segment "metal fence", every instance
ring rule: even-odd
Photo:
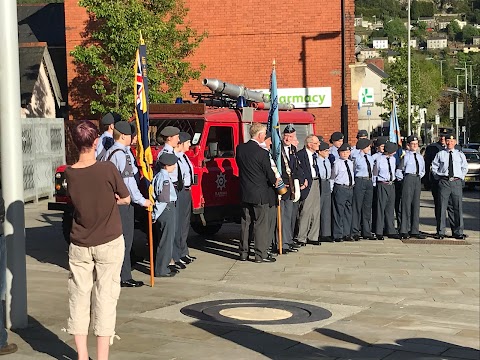
[[[52,196],[54,191],[54,176],[56,168],[65,163],[65,140],[64,119],[28,118],[22,119],[23,174],[24,194],[24,201],[36,201],[40,198]]]

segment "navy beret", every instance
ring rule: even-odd
[[[179,135],[179,143],[183,143],[192,139],[189,133],[185,132],[180,132]]]
[[[446,140],[454,140],[456,139],[455,135],[451,134],[449,135],[447,135],[445,136]]]
[[[321,142],[325,141],[324,140],[323,136],[319,135],[317,135],[318,140]]]
[[[130,124],[132,133],[132,137],[134,137],[137,133],[136,123],[137,122],[134,121],[130,122]]]
[[[357,139],[361,137],[367,137],[368,135],[368,134],[367,130],[359,130],[357,134]]]
[[[413,141],[418,141],[418,137],[414,135],[409,135],[411,136],[408,136],[406,140],[408,144],[409,143]]]
[[[343,143],[338,150],[339,152],[342,151],[346,151],[351,150],[351,146],[347,143]]]
[[[337,141],[344,139],[344,135],[340,132],[335,132],[331,135],[330,142]]]
[[[321,151],[328,150],[329,148],[329,144],[323,141],[321,141],[319,147],[319,151]]]
[[[375,142],[375,146],[378,147],[382,145],[385,145],[387,142],[387,137],[378,137]]]
[[[362,150],[366,148],[370,145],[371,145],[371,141],[370,140],[365,138],[360,138],[362,139],[358,139],[356,146],[357,149]]]
[[[171,126],[167,126],[161,130],[160,135],[167,137],[178,135],[180,133],[180,129],[176,127]]]
[[[115,130],[116,130],[122,134],[127,135],[132,135],[132,128],[130,124],[126,121],[117,121],[114,126]]]
[[[296,131],[293,125],[294,124],[288,124],[283,131],[284,135],[286,133],[294,133]]]
[[[176,155],[169,153],[163,152],[158,159],[158,162],[164,165],[173,165],[177,163],[178,161],[178,159]]]
[[[398,144],[389,141],[387,142],[386,142],[384,150],[385,153],[390,154],[395,153],[398,149]]]
[[[116,113],[112,112],[108,112],[110,113],[105,114],[101,120],[101,125],[110,125],[122,120],[120,115]]]

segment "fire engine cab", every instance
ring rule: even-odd
[[[244,97],[225,93],[226,88],[236,86],[216,81],[223,86],[223,92],[215,91],[211,93],[191,93],[196,102],[168,104],[150,104],[150,123],[151,145],[155,160],[160,149],[154,140],[157,130],[170,125],[190,134],[192,138],[190,151],[186,154],[190,159],[194,168],[194,179],[191,187],[192,205],[191,225],[194,231],[202,235],[212,235],[219,231],[224,222],[240,222],[241,209],[240,205],[239,174],[235,158],[236,145],[249,140],[249,128],[253,122],[268,123],[268,111],[259,108],[268,108],[269,103],[263,104],[249,100],[250,96]],[[63,224],[64,236],[68,241],[72,218],[72,207],[66,193],[67,186],[63,173],[67,165],[62,165],[55,172],[55,203],[49,203],[49,210],[64,210]],[[307,111],[279,111],[280,131],[289,124],[294,124],[301,148],[307,135],[314,133],[314,116]],[[210,80],[205,79],[204,84]]]

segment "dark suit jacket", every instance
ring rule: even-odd
[[[305,179],[308,181],[308,185],[305,189],[301,190],[301,200],[305,200],[310,192],[311,186],[313,182],[311,168],[312,170],[312,165],[309,160],[307,152],[305,148],[299,150],[297,154],[300,166]]]
[[[293,179],[298,179],[301,186],[305,180],[302,168],[300,166],[297,153],[297,150],[295,146],[291,145],[290,148],[289,159],[287,156],[289,166],[291,171],[291,175]],[[282,179],[285,184],[289,186],[289,178],[286,169],[285,163],[282,157],[281,161],[282,173]],[[287,193],[282,196],[282,200],[291,199],[291,194],[290,187],[288,187]],[[282,151],[284,151],[283,144],[282,142]]]
[[[272,169],[269,157],[268,152],[260,147],[257,142],[250,140],[243,144],[239,144],[236,149],[236,160],[239,170],[239,174],[241,197],[241,201],[252,204],[266,204],[275,205],[274,197],[271,196],[271,190],[276,181],[275,175]]]

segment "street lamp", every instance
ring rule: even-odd
[[[408,64],[407,65],[407,118],[408,130],[407,134],[410,135],[411,133],[411,48],[410,44],[411,40],[411,0],[408,0],[408,5],[407,36],[407,49],[408,47],[407,55],[408,53],[407,60]]]
[[[459,128],[458,109],[458,97],[460,96],[461,92],[458,88],[447,88],[446,91],[455,95],[454,114],[455,124],[455,128],[456,138],[458,142],[459,136]]]

